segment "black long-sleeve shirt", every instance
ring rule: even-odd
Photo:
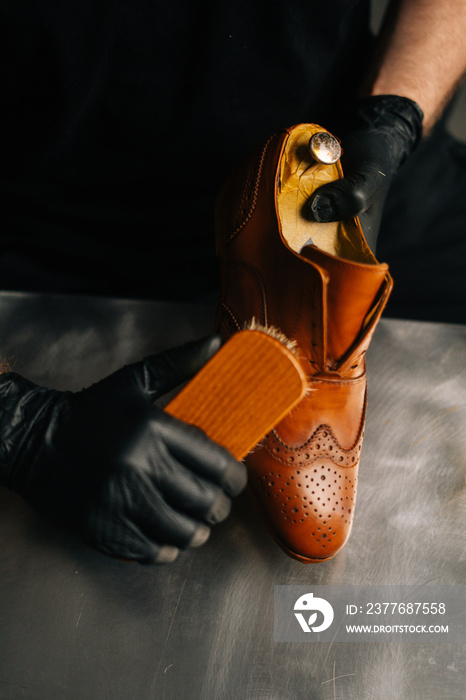
[[[0,288],[30,289],[176,298],[201,294],[215,288],[217,271],[213,240],[213,202],[221,182],[237,160],[279,128],[303,121],[322,123],[327,128],[359,82],[369,41],[367,1],[329,0],[325,3],[308,0],[217,0],[193,2],[178,0],[96,2],[92,0],[17,0],[13,3],[0,1],[0,32],[2,84],[2,153],[0,232]]]

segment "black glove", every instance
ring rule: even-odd
[[[423,114],[419,106],[410,99],[393,95],[381,95],[364,99],[346,116],[342,136],[342,163],[345,179],[324,185],[315,191],[310,203],[313,218],[319,222],[342,221],[359,216],[364,233],[370,246],[374,251],[386,195],[393,176],[421,139]]]
[[[181,548],[203,544],[210,534],[210,525],[225,519],[230,509],[230,497],[237,495],[246,484],[246,469],[227,450],[213,442],[199,429],[177,420],[152,404],[156,399],[196,373],[220,346],[220,338],[212,337],[176,348],[127,366],[92,386],[77,393],[57,391],[38,386],[14,373],[0,375],[0,483],[19,493],[38,511],[59,524],[82,536],[85,541],[110,555],[147,563],[173,561]]]

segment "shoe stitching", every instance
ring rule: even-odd
[[[231,321],[233,322],[239,332],[241,328],[235,316],[231,310],[226,304],[225,302],[222,302],[222,307],[227,313],[230,317]],[[227,329],[224,324],[225,331],[228,333],[228,329]]]
[[[333,441],[333,445],[321,448],[319,440],[322,436],[322,432],[331,432],[327,426],[320,426],[320,428],[327,428],[314,437],[313,443],[308,444],[306,450],[306,457],[296,456],[297,449],[284,446],[285,451],[290,451],[294,453],[293,457],[293,463],[290,465],[290,458],[287,460],[277,455],[272,445],[265,441],[262,446],[265,450],[275,461],[279,462],[293,470],[299,465],[305,464],[310,465],[320,458],[326,458],[337,467],[345,469],[356,467],[359,462],[362,440],[351,450],[346,450],[339,445],[332,434],[329,435],[331,441]],[[281,442],[275,437],[278,442]],[[336,449],[333,450],[334,445]]]
[[[230,235],[228,238],[228,243],[243,229],[250,219],[256,207],[258,196],[259,185],[262,174],[265,157],[268,147],[273,138],[272,135],[264,145],[261,152],[258,163],[254,163],[249,170],[244,189],[240,207],[239,214],[245,207],[245,201],[247,201],[247,196],[251,187],[250,181],[252,180],[254,171],[256,171],[253,195],[251,204],[250,204],[248,213],[245,215],[243,220]]]
[[[300,345],[306,359],[313,365],[320,367],[320,363],[318,354],[315,349],[319,344],[313,341],[318,340],[319,332],[319,323],[315,322],[311,322],[310,338],[311,346],[306,354],[303,349],[303,344]],[[304,310],[305,302],[305,296],[302,292],[300,296],[297,317],[292,331],[287,335],[292,339],[296,339],[296,336],[299,335],[299,329],[301,325],[301,321]],[[311,291],[313,292],[312,296],[315,296],[316,290],[314,286]],[[310,359],[315,357],[318,359]]]
[[[367,405],[367,400],[365,397],[363,409],[357,436],[352,446],[347,449],[343,448],[335,436],[333,431],[328,424],[322,424],[318,426],[311,436],[303,444],[296,446],[289,445],[282,440],[274,428],[269,435],[272,434],[279,444],[286,449],[293,452],[297,452],[309,447],[310,444],[318,438],[320,433],[328,432],[330,438],[333,442],[336,448],[345,454],[350,455],[350,453],[356,450],[359,444],[363,440]],[[268,436],[265,437],[264,441],[266,441]]]
[[[351,386],[356,385],[365,381],[366,379],[366,373],[358,377],[346,379],[324,379],[319,377],[318,373],[309,378],[312,383],[319,384],[336,385],[334,384]]]
[[[302,292],[300,296],[299,303],[298,311],[296,321],[290,335],[291,338],[295,338],[299,328],[302,314],[303,313],[304,299],[304,293]]]
[[[229,337],[230,337],[230,328],[228,328],[226,323],[223,319],[220,325],[224,332],[224,336]]]
[[[256,173],[257,165],[257,161],[255,160],[249,165],[248,171],[243,189],[240,207],[237,213],[236,219],[238,223],[237,224],[237,228],[238,228],[245,224],[241,223],[245,216],[247,216],[246,212],[248,205],[248,194],[254,180]]]
[[[261,317],[259,320],[261,324],[267,325],[268,321],[267,316],[265,294],[261,276],[256,268],[243,260],[233,259],[231,261],[231,265],[245,268],[250,274],[256,286],[259,299]],[[247,318],[244,322],[250,321],[252,318]],[[238,330],[242,330],[241,329],[237,321]],[[223,305],[227,308],[225,301]],[[231,310],[228,311],[233,315]]]
[[[244,261],[234,261],[243,266],[251,273],[258,290],[261,316],[261,322],[265,325],[267,325],[268,321],[267,317],[266,300],[264,287],[261,276],[259,272],[255,267]]]

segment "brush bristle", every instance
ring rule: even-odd
[[[246,322],[244,326],[244,330],[251,330],[266,333],[280,342],[299,360],[299,354],[297,342],[290,339],[278,329],[272,326],[265,326],[261,324],[253,317],[250,321]]]
[[[303,359],[299,351],[299,347],[296,341],[289,339],[286,335],[276,328],[272,326],[265,326],[261,324],[253,317],[252,319],[244,324],[243,329],[257,331],[267,334],[282,343],[291,353],[296,359],[301,360]],[[308,383],[304,396],[308,396],[313,390]]]

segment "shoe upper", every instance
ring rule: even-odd
[[[254,317],[262,325],[275,327],[297,343],[300,361],[308,377],[310,391],[297,407],[271,431],[247,458],[250,485],[266,523],[284,550],[301,561],[316,561],[332,557],[343,545],[351,530],[357,486],[357,475],[363,437],[366,408],[366,381],[365,354],[392,287],[387,265],[378,263],[366,244],[358,220],[334,225],[332,230],[322,232],[320,224],[308,222],[305,202],[324,177],[342,177],[341,166],[317,167],[302,145],[317,130],[325,131],[316,125],[298,125],[276,134],[234,172],[224,186],[218,200],[216,215],[216,244],[221,270],[221,286],[215,326],[227,338]],[[290,239],[297,235],[319,240],[319,244],[290,246]]]

